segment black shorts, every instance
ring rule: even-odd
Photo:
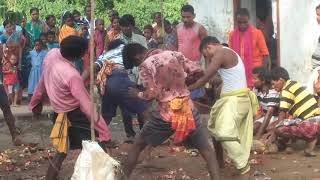
[[[147,144],[149,144],[153,146],[157,146],[160,145],[174,134],[174,130],[171,127],[171,123],[167,122],[163,120],[158,112],[153,112],[152,115],[151,120],[147,122],[146,123],[141,131],[140,135],[144,140]],[[199,112],[195,110],[194,109],[193,114],[196,126],[196,129],[188,135],[187,139],[183,142],[186,146],[194,148],[205,147],[209,146],[209,143],[207,134],[205,129],[202,125]]]
[[[84,113],[79,108],[67,113],[67,116],[70,122],[71,122],[71,126],[69,129],[69,134],[68,132],[69,138],[69,146],[71,150],[74,149],[81,149],[82,147],[82,141],[85,140],[89,140],[91,139],[90,122]],[[53,120],[55,123],[55,120],[58,114],[56,113],[54,113]],[[97,135],[99,134],[95,133],[97,137]]]
[[[9,103],[8,97],[4,88],[3,84],[0,84],[0,107],[2,108],[10,106]]]

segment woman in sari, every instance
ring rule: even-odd
[[[81,32],[77,30],[74,21],[74,17],[72,13],[68,11],[64,13],[62,18],[63,22],[63,24],[59,32],[59,45],[62,41],[62,40],[69,36],[81,36]],[[83,66],[82,68],[83,63],[81,59],[75,61],[75,65],[77,70],[81,73],[83,68]]]
[[[107,41],[106,44],[106,48],[108,47],[109,43],[117,39],[120,39],[121,35],[121,29],[119,23],[119,17],[117,16],[115,17],[113,17],[111,21],[112,23],[112,27],[110,31],[108,31],[107,36],[108,34],[106,41]]]

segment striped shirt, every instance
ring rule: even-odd
[[[254,88],[253,91],[254,91],[256,95],[260,105],[264,113],[266,113],[269,107],[274,107],[275,109],[273,115],[276,116],[278,115],[278,111],[280,99],[280,93],[273,89],[268,90],[268,92],[266,93],[261,92],[263,91],[259,91],[259,90]]]
[[[288,112],[296,118],[306,119],[314,116],[319,114],[319,110],[317,102],[315,98],[308,92],[306,90],[301,84],[295,81],[288,80],[285,86],[281,92],[280,99],[280,111]]]

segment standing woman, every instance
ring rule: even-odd
[[[62,23],[63,23],[59,32],[59,45],[62,41],[62,40],[69,36],[81,36],[81,31],[77,30],[74,21],[74,17],[72,13],[68,11],[67,11],[63,14],[62,19]],[[82,61],[80,58],[79,60],[75,61],[75,65],[77,70],[81,73],[83,68],[82,67],[83,62]]]
[[[32,50],[33,49],[35,40],[39,39],[40,38],[40,34],[47,31],[47,29],[45,23],[40,20],[39,17],[39,9],[34,7],[30,9],[31,21],[26,24],[26,28],[28,35],[29,42],[29,46]]]
[[[113,17],[111,21],[112,25],[111,29],[108,31],[107,36],[108,34],[106,41],[107,39],[106,47],[108,47],[109,43],[117,39],[120,39],[121,35],[121,30],[120,26],[119,21],[120,18],[118,16],[114,16],[116,17]]]

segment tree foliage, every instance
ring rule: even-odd
[[[8,15],[7,11],[21,12],[14,18],[19,18],[23,15],[26,15],[28,20],[29,18],[30,20],[29,11],[31,7],[38,7],[40,10],[40,14],[43,19],[47,15],[52,14],[56,16],[59,22],[61,17],[62,13],[68,10],[71,11],[75,9],[79,11],[83,14],[85,6],[88,2],[87,0],[7,0],[5,1],[0,1],[0,17],[1,23]],[[96,9],[95,13],[97,17],[107,20],[108,16],[107,14],[108,10],[113,9],[113,8],[119,11],[120,15],[126,14],[128,13],[133,15],[136,19],[137,25],[142,28],[144,25],[152,23],[152,14],[157,11],[161,12],[162,0],[96,0]],[[167,19],[171,21],[176,21],[180,19],[180,9],[183,4],[186,4],[186,0],[163,0],[163,11]]]

